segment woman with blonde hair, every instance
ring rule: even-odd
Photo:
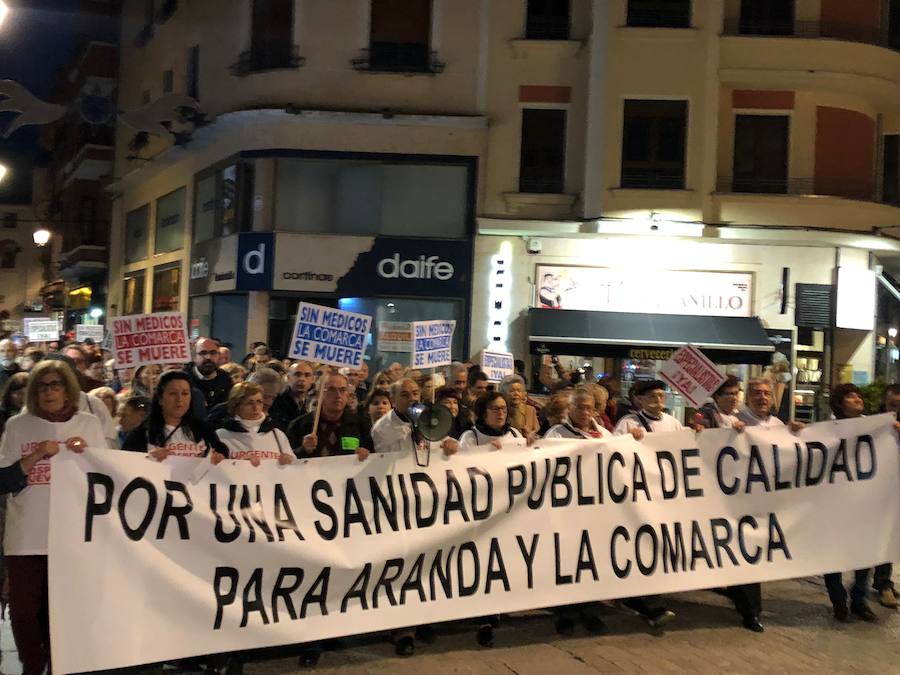
[[[89,395],[97,397],[108,409],[112,418],[116,418],[117,414],[117,403],[116,395],[112,388],[106,386],[98,387],[90,391]]]
[[[236,363],[227,363],[220,367],[220,369],[227,373],[231,379],[233,386],[243,381],[246,379],[248,371],[240,365]]]
[[[506,377],[500,382],[499,389],[501,393],[505,395],[509,404],[509,421],[512,427],[516,428],[525,438],[534,437],[539,430],[540,426],[535,408],[529,404],[524,380],[521,376],[513,374]]]
[[[228,447],[230,459],[247,459],[256,467],[264,459],[277,459],[280,464],[289,464],[294,460],[295,456],[288,440],[282,431],[275,426],[270,417],[265,414],[262,387],[254,382],[242,382],[232,386],[226,406],[229,416],[219,426],[217,430],[218,438]]]
[[[10,614],[13,632],[24,674],[36,675],[44,671],[50,661],[50,641],[48,611],[47,545],[51,473],[49,459],[63,447],[75,452],[83,452],[86,447],[102,448],[107,445],[100,422],[93,414],[79,411],[80,387],[73,371],[62,361],[48,360],[37,363],[31,370],[25,396],[25,410],[8,420],[0,445],[0,466],[15,474],[17,486],[3,485],[13,493],[8,499],[4,545],[10,584]]]

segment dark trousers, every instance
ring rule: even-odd
[[[824,575],[825,584],[831,601],[833,606],[846,606],[847,602],[847,593],[843,584],[842,573],[837,572]],[[854,583],[850,591],[850,596],[851,604],[864,603],[867,593],[867,582],[870,569],[866,569],[856,570],[854,574]]]
[[[23,675],[39,675],[50,662],[50,647],[47,556],[17,556],[13,555],[6,558],[10,587],[10,613],[11,625],[18,652],[23,668]]]
[[[725,588],[723,594],[732,600],[737,611],[742,617],[754,616],[758,617],[761,612],[761,584],[752,584],[738,585]]]
[[[892,574],[892,563],[886,563],[876,566],[874,569],[873,584],[874,589],[880,592],[886,589],[893,589]]]

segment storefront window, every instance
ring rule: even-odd
[[[194,297],[190,299],[189,308],[189,339],[194,340],[202,336],[211,335],[212,313],[212,295]]]
[[[339,300],[297,296],[270,299],[269,326],[269,344],[277,351],[287,354],[299,302],[304,301],[327,306],[336,306],[344,310],[368,315],[374,317],[365,358],[372,374],[387,367],[395,360],[407,367],[410,363],[410,346],[402,342],[403,327],[412,321],[447,319],[457,321],[452,350],[454,360],[461,360],[465,351],[464,337],[467,332],[462,300],[434,300],[387,298],[343,298]]]
[[[470,200],[468,164],[390,163],[384,160],[291,158],[277,160],[276,179],[276,220],[279,229],[297,232],[459,238],[466,237]]]
[[[181,188],[157,200],[156,213],[156,234],[154,250],[156,254],[164,253],[180,249],[183,245],[184,225],[185,188]]]
[[[195,194],[194,221],[194,242],[202,242],[211,239],[215,236],[216,212],[216,175],[211,175],[196,181]]]
[[[404,326],[413,321],[442,320],[457,320],[452,346],[452,352],[454,360],[461,360],[464,353],[464,338],[467,329],[464,322],[462,301],[445,300],[384,298],[343,298],[338,301],[339,308],[347,311],[351,311],[372,316],[373,320],[366,356],[371,373],[386,369],[394,360],[405,366],[410,365],[410,356],[411,346],[397,338],[402,336]]]
[[[145,272],[143,270],[132,273],[124,278],[123,283],[123,292],[122,311],[123,315],[139,314],[143,313],[144,305],[145,279]]]
[[[155,267],[154,271],[152,309],[153,312],[177,311],[179,307],[180,285],[180,264]]]
[[[196,179],[194,210],[194,224],[193,241],[199,243],[217,237],[223,237],[250,229],[251,218],[248,206],[252,198],[252,190],[254,173],[252,162],[241,162],[220,168],[205,171]]]
[[[125,264],[131,263],[146,259],[148,246],[149,205],[145,205],[126,214],[125,239]]]

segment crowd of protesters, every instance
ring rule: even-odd
[[[372,453],[458,453],[532,445],[536,438],[599,439],[627,433],[640,440],[646,434],[687,428],[665,410],[666,386],[659,380],[638,381],[624,399],[615,380],[577,371],[563,372],[556,361],[544,364],[534,388],[546,394],[539,400],[529,395],[522,362],[516,362],[518,372],[495,384],[475,364],[456,362],[437,373],[408,369],[395,362],[382,372],[341,368],[275,357],[266,345],[257,343],[238,364],[227,346],[205,337],[194,341],[192,363],[117,370],[110,354],[91,342],[19,347],[8,339],[0,341],[0,492],[10,495],[0,501],[4,513],[3,604],[8,602],[14,635],[25,675],[42,673],[49,662],[49,623],[47,611],[47,526],[49,506],[49,458],[61,451],[82,452],[87,446],[148,453],[159,462],[175,456],[245,459],[255,465],[271,460],[286,464],[301,459],[353,454],[362,462]],[[766,427],[784,425],[774,414],[773,383],[760,377],[743,383],[730,375],[688,424],[692,429]],[[892,610],[898,607],[889,560],[873,570],[857,570],[848,596],[839,571],[824,577],[836,621],[879,620],[867,601],[870,579],[879,602]],[[578,622],[594,634],[607,630],[597,602],[552,609],[558,633],[572,635]],[[445,439],[424,442],[413,430],[414,406],[424,401],[446,407],[451,421]],[[750,584],[715,590],[732,600],[745,628],[762,633],[760,584]],[[649,598],[631,598],[618,603],[619,608],[640,615],[650,627],[661,628],[676,618],[672,611]],[[861,390],[851,384],[840,384],[832,391],[831,408],[837,420],[863,415]],[[436,638],[435,628],[425,625],[392,632],[396,653],[407,657],[415,652],[417,641],[429,643]],[[483,647],[493,646],[500,616],[477,619],[476,640]],[[321,643],[301,645],[300,665],[313,668],[319,660]],[[900,385],[890,385],[885,395],[884,410],[900,411]],[[231,659],[221,655],[202,662],[214,670],[231,666]],[[40,529],[24,527],[26,511],[32,523],[36,512],[44,524]]]

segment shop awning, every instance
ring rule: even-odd
[[[667,352],[688,344],[697,345],[713,362],[740,364],[769,364],[774,348],[757,317],[731,317],[642,314],[532,308],[529,311],[529,337],[531,353],[541,353],[630,358],[663,358]]]

